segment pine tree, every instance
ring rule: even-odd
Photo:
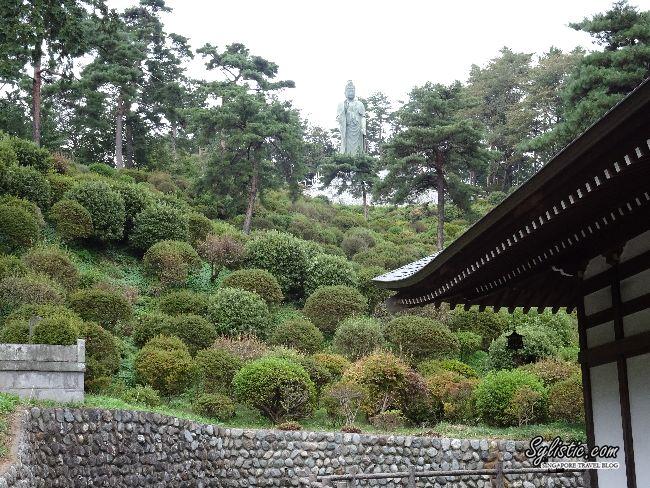
[[[348,191],[361,197],[364,219],[368,220],[369,197],[378,180],[377,170],[378,160],[371,156],[363,154],[359,155],[335,154],[326,159],[326,161],[321,168],[323,178],[322,183],[323,188],[330,186],[332,183],[336,183],[338,195]]]

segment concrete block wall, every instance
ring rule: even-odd
[[[0,344],[0,392],[15,394],[26,399],[47,399],[62,402],[83,402],[84,395],[85,349],[85,340],[79,339],[76,345],[67,346],[34,344]]]

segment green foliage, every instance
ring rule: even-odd
[[[0,197],[0,205],[7,205],[21,208],[27,211],[32,214],[38,223],[41,227],[45,225],[42,212],[41,211],[37,204],[26,199],[10,195],[4,195]]]
[[[75,344],[80,332],[77,324],[72,321],[66,316],[52,316],[39,321],[34,328],[31,342],[37,344],[66,345],[70,345]]]
[[[178,338],[164,336],[160,335],[153,338],[140,350],[135,360],[135,367],[137,375],[140,381],[152,387],[164,396],[179,394],[189,386],[195,377],[195,368],[187,346]]]
[[[144,186],[130,183],[114,182],[112,185],[113,189],[122,196],[125,204],[125,235],[130,234],[133,228],[136,217],[142,212],[153,204],[154,200],[150,192]]]
[[[269,231],[256,236],[245,245],[245,262],[248,267],[266,269],[277,279],[285,295],[291,297],[298,297],[302,296],[308,265],[308,259],[303,241],[291,235],[275,231]]]
[[[283,297],[282,290],[276,278],[270,273],[263,269],[242,269],[234,272],[225,277],[222,283],[222,287],[227,287],[240,289],[255,293],[261,297],[266,302],[269,307],[277,306],[282,301]]]
[[[53,162],[52,158],[47,150],[38,146],[31,141],[19,138],[10,138],[11,145],[15,153],[18,164],[22,166],[29,166],[42,173],[46,173],[53,169]]]
[[[323,392],[321,402],[325,408],[329,417],[341,423],[345,426],[351,426],[355,421],[363,403],[367,401],[368,393],[364,387],[355,382],[347,380],[341,380],[326,387]]]
[[[350,317],[339,324],[334,335],[332,345],[335,350],[349,359],[356,360],[381,348],[385,345],[384,337],[379,323],[375,318],[362,317]]]
[[[187,216],[180,210],[169,205],[152,205],[141,212],[134,218],[133,231],[129,239],[134,248],[141,251],[145,251],[158,242],[166,240],[173,241],[187,241],[189,236],[189,226]]]
[[[260,340],[253,334],[241,334],[234,337],[220,336],[215,341],[213,348],[217,349],[221,349],[228,352],[243,361],[249,361],[258,359],[266,354],[268,349],[265,343]]]
[[[480,381],[475,391],[477,414],[489,425],[501,426],[516,425],[519,419],[508,409],[517,391],[523,388],[527,388],[541,395],[537,413],[538,419],[543,417],[547,392],[540,380],[534,374],[521,370],[503,370],[490,373]]]
[[[398,409],[390,409],[378,413],[370,418],[370,422],[374,427],[383,431],[391,432],[404,427],[407,419],[404,416],[402,411]]]
[[[203,393],[196,398],[194,405],[194,410],[198,413],[206,417],[216,419],[220,421],[226,421],[232,419],[235,415],[235,405],[232,400],[223,394],[215,393]]]
[[[11,195],[31,201],[37,204],[42,209],[49,207],[51,200],[51,188],[50,183],[44,175],[32,167],[15,166],[4,170],[2,175],[0,175],[0,191],[7,193]]]
[[[474,391],[478,382],[475,378],[468,378],[456,372],[442,369],[438,371],[427,374],[426,379],[428,388],[432,395],[442,401],[444,414],[445,419],[452,422],[473,422],[477,419],[474,410]]]
[[[340,379],[344,372],[351,364],[349,360],[342,355],[330,353],[316,353],[311,356],[313,360],[324,366],[330,373],[333,380],[337,380]]]
[[[299,419],[308,416],[313,410],[315,404],[316,392],[314,384],[303,367],[293,361],[272,357],[266,357],[254,361],[243,366],[235,376],[233,382],[235,393],[239,401],[259,410],[266,417],[276,423],[289,419]]]
[[[377,266],[361,266],[357,265],[358,289],[366,298],[368,301],[368,311],[371,315],[378,305],[386,300],[390,295],[392,291],[380,288],[372,281],[375,277],[385,273],[385,269]]]
[[[546,386],[550,386],[558,382],[568,379],[573,376],[580,373],[580,366],[575,363],[569,362],[553,357],[549,357],[540,360],[534,363],[523,366],[522,369],[531,372],[541,379]]]
[[[49,213],[49,217],[58,232],[64,240],[71,241],[79,239],[87,238],[93,235],[94,231],[93,223],[91,215],[85,207],[75,200],[64,199],[55,203],[52,207]]]
[[[163,332],[178,337],[187,345],[192,356],[199,350],[209,347],[214,341],[217,335],[214,326],[201,316],[188,314],[182,314],[170,318],[168,322],[168,329]]]
[[[57,202],[63,198],[66,193],[74,187],[75,182],[74,178],[56,173],[48,173],[46,176],[50,184],[51,190],[51,194],[52,202]]]
[[[86,357],[86,370],[84,379],[87,384],[96,380],[102,377],[110,377],[117,372],[120,364],[120,351],[117,340],[112,334],[96,323],[90,322],[86,322],[81,326],[80,331],[81,337],[85,339]]]
[[[343,239],[341,243],[341,247],[345,253],[350,258],[360,252],[366,251],[375,246],[376,242],[375,233],[367,228],[361,227],[354,227],[347,230],[344,235]]]
[[[205,316],[207,312],[209,301],[208,295],[202,293],[189,290],[176,290],[168,293],[159,298],[157,304],[159,310],[169,315],[190,314]]]
[[[211,297],[208,312],[208,318],[215,327],[219,334],[234,336],[245,333],[265,335],[270,324],[270,315],[267,305],[257,294],[244,290],[232,288],[219,288]]]
[[[38,222],[34,216],[26,210],[19,207],[7,205],[0,205],[0,251],[9,253],[18,252],[31,246],[39,239],[40,229]]]
[[[404,315],[396,318],[387,323],[384,330],[385,337],[392,345],[398,353],[414,363],[421,361],[427,358],[456,358],[459,354],[459,346],[458,341],[452,332],[442,323],[424,317]]]
[[[516,351],[510,350],[507,346],[507,336],[510,332],[505,332],[492,342],[489,349],[490,363],[493,369],[507,369],[512,368],[518,365],[535,362],[540,359],[553,356],[557,353],[557,348],[554,339],[548,331],[538,326],[532,325],[525,325],[517,327],[517,332],[523,336],[523,349]]]
[[[141,347],[154,337],[158,335],[166,333],[170,328],[170,322],[172,317],[164,313],[154,311],[137,315],[132,326],[132,337],[136,346]]]
[[[193,212],[188,215],[188,226],[189,230],[188,239],[191,244],[196,247],[198,243],[205,240],[208,235],[214,233],[214,226],[212,220],[199,213]]]
[[[446,359],[442,360],[435,359],[424,361],[418,364],[417,368],[420,373],[425,376],[429,376],[444,371],[451,371],[468,378],[474,378],[478,377],[477,372],[470,366],[456,359]]]
[[[14,276],[22,276],[26,274],[28,270],[24,263],[18,257],[11,255],[4,255],[0,254],[0,279],[7,277]]]
[[[307,270],[307,276],[305,282],[305,294],[310,295],[319,288],[324,286],[343,285],[354,287],[358,285],[358,278],[354,266],[344,258],[327,254],[319,254],[310,260]]]
[[[324,339],[320,330],[308,320],[299,317],[292,319],[286,320],[275,326],[269,338],[268,342],[273,345],[280,345],[295,349],[304,353],[310,354],[322,349]]]
[[[339,323],[349,317],[363,314],[367,309],[367,301],[363,295],[355,289],[344,285],[337,285],[322,287],[318,289],[307,298],[303,311],[307,318],[325,334],[333,334]]]
[[[79,274],[76,267],[72,261],[69,253],[58,247],[49,245],[51,246],[41,246],[30,249],[23,257],[25,263],[32,271],[42,273],[48,276],[60,284],[67,289],[73,289],[77,287],[79,282]]]
[[[136,385],[135,387],[129,388],[121,395],[122,399],[128,403],[142,404],[148,407],[157,407],[162,403],[158,392],[148,385],[143,386],[141,385]]]
[[[232,381],[236,373],[243,365],[244,361],[227,350],[218,348],[209,348],[198,351],[195,359],[200,377],[202,388],[209,392],[218,392],[227,393],[231,391],[232,387]]]
[[[11,276],[3,278],[0,282],[0,317],[9,313],[22,305],[33,304],[33,305],[54,304],[59,304],[63,302],[64,298],[64,292],[59,285],[52,281],[49,277],[42,275],[27,274],[23,276]]]
[[[482,348],[486,349],[490,346],[491,342],[500,335],[502,331],[506,328],[507,322],[503,314],[498,313],[486,310],[481,312],[475,309],[471,309],[467,312],[461,308],[457,308],[450,313],[448,325],[452,331],[469,331],[479,335],[483,338]]]
[[[187,282],[189,275],[196,272],[200,269],[201,261],[197,253],[187,242],[170,240],[163,240],[155,243],[147,250],[143,257],[143,268],[147,274],[158,279],[163,286],[180,286]]]
[[[458,341],[460,349],[460,355],[461,359],[466,359],[471,356],[476,352],[480,350],[482,345],[482,338],[480,335],[470,331],[463,330],[459,330],[454,333]]]
[[[109,184],[101,181],[89,181],[80,183],[67,193],[64,198],[76,201],[82,205],[89,213],[91,217],[93,226],[93,237],[104,242],[115,241],[119,240],[123,237],[126,214],[124,200],[120,194],[111,188]]]
[[[575,374],[567,378],[559,381],[551,385],[549,389],[549,403],[548,407],[549,413],[550,420],[564,421],[574,423],[581,423],[585,421],[584,402],[581,374]]]
[[[90,321],[97,322],[109,331],[114,330],[117,324],[129,320],[132,314],[132,306],[122,294],[115,291],[111,291],[102,289],[92,288],[93,289],[79,290],[72,294],[68,299],[70,307],[86,321]]]

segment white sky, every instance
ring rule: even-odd
[[[220,47],[233,42],[242,42],[254,53],[280,64],[280,79],[293,79],[297,86],[286,94],[309,120],[326,128],[335,127],[335,107],[342,98],[346,79],[355,81],[358,96],[366,96],[379,89],[395,100],[403,100],[412,87],[428,81],[448,83],[456,79],[465,80],[473,63],[483,65],[504,45],[523,52],[542,53],[553,45],[567,51],[578,45],[593,50],[588,36],[568,28],[569,23],[608,9],[612,2],[608,0],[373,0],[273,0],[166,0],[173,12],[164,16],[167,29],[190,38],[193,49],[209,42]],[[190,68],[191,76],[209,79],[200,58],[196,58]],[[138,0],[109,0],[109,5],[120,10]],[[650,9],[650,0],[630,0],[642,10]]]

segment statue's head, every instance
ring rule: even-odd
[[[355,98],[355,88],[354,84],[351,80],[347,82],[345,89],[345,94],[347,99],[351,101]]]

